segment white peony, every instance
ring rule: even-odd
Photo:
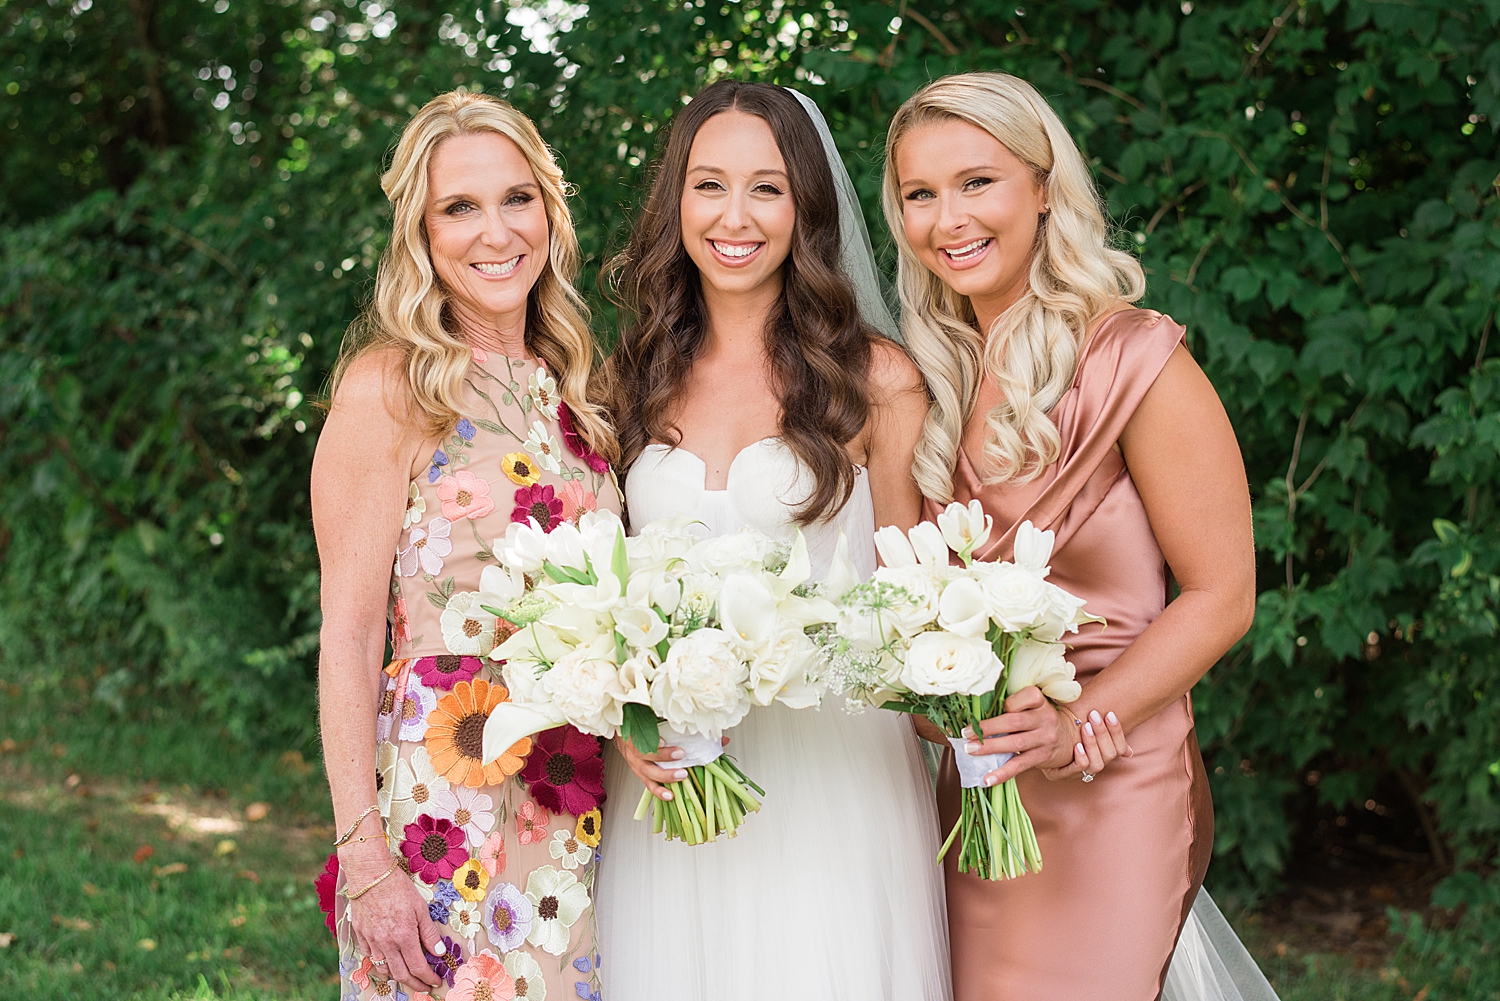
[[[968,638],[945,632],[925,632],[911,640],[900,676],[901,685],[915,694],[940,696],[955,694],[978,695],[993,691],[1003,669],[990,644],[981,638]]]
[[[1025,640],[1013,652],[1007,686],[1007,694],[1012,694],[1026,687],[1036,686],[1049,698],[1056,702],[1063,703],[1075,701],[1081,694],[1081,687],[1075,679],[1075,666],[1065,660],[1065,647],[1060,643]]]
[[[1017,632],[1042,624],[1052,602],[1049,586],[1037,573],[1011,564],[1001,564],[992,572],[985,575],[980,583],[985,595],[990,616],[1007,632]]]
[[[714,537],[698,542],[685,554],[684,559],[692,569],[701,573],[723,575],[735,570],[750,569],[760,569],[766,559],[774,549],[776,543],[760,533],[749,529]]]
[[[558,660],[553,667],[538,678],[538,685],[573,726],[585,732],[604,737],[612,737],[622,722],[625,690],[621,687],[618,668],[611,658],[613,643],[607,636],[598,641],[575,649]]]
[[[937,621],[940,628],[966,638],[983,638],[990,627],[990,617],[985,592],[979,583],[969,577],[960,577],[950,581],[943,590],[938,602],[939,610]]]
[[[675,642],[651,684],[651,704],[656,713],[676,730],[712,737],[739,723],[748,712],[751,704],[745,688],[749,670],[736,653],[727,634],[716,628],[701,628]]]

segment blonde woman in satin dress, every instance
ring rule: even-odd
[[[1255,582],[1250,501],[1238,443],[1217,395],[1184,345],[1184,328],[1165,315],[1130,305],[1145,293],[1143,270],[1133,257],[1109,247],[1107,225],[1085,162],[1057,116],[1029,84],[1002,73],[946,77],[919,91],[898,110],[889,129],[883,194],[886,216],[898,248],[903,332],[935,398],[913,464],[931,518],[948,502],[979,500],[996,524],[982,559],[1010,559],[1016,528],[1024,519],[1056,534],[1051,580],[1083,598],[1109,625],[1084,627],[1070,650],[1084,694],[1068,707],[1051,704],[1034,687],[1013,695],[970,745],[972,753],[1017,755],[985,778],[988,785],[1016,777],[1037,832],[1046,867],[1039,873],[996,883],[958,872],[951,853],[945,874],[956,1001],[1031,1001],[1274,998],[1274,994],[1201,889],[1212,847],[1213,811],[1193,724],[1190,688],[1248,629],[1254,612]],[[940,773],[939,801],[945,829],[958,815],[958,776],[949,750]]]

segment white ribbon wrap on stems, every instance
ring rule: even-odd
[[[661,746],[669,746],[676,747],[684,751],[685,755],[682,759],[659,763],[665,769],[686,768],[708,764],[722,756],[724,752],[721,737],[708,737],[700,734],[679,732],[667,726],[662,726],[660,733]]]
[[[967,752],[966,747],[970,741],[962,737],[947,738],[955,753],[955,761],[963,789],[984,786],[984,776],[1003,765],[1014,756],[1013,752],[985,755],[972,755]]]

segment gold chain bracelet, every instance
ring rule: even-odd
[[[345,897],[351,901],[355,900],[367,893],[395,872],[399,866],[399,861],[393,860],[389,869],[373,880],[369,885],[355,892],[349,892],[346,885],[344,892]]]

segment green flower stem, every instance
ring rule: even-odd
[[[662,801],[644,791],[635,813],[636,820],[642,820],[650,811],[654,833],[664,834],[668,840],[682,840],[691,846],[717,840],[721,833],[734,838],[748,813],[758,811],[762,803],[746,786],[765,793],[725,756],[706,765],[693,766],[688,769],[688,778],[665,786],[672,794],[672,800]]]
[[[643,792],[634,814],[634,819],[638,821],[642,820],[651,806],[654,798],[647,787]]]

